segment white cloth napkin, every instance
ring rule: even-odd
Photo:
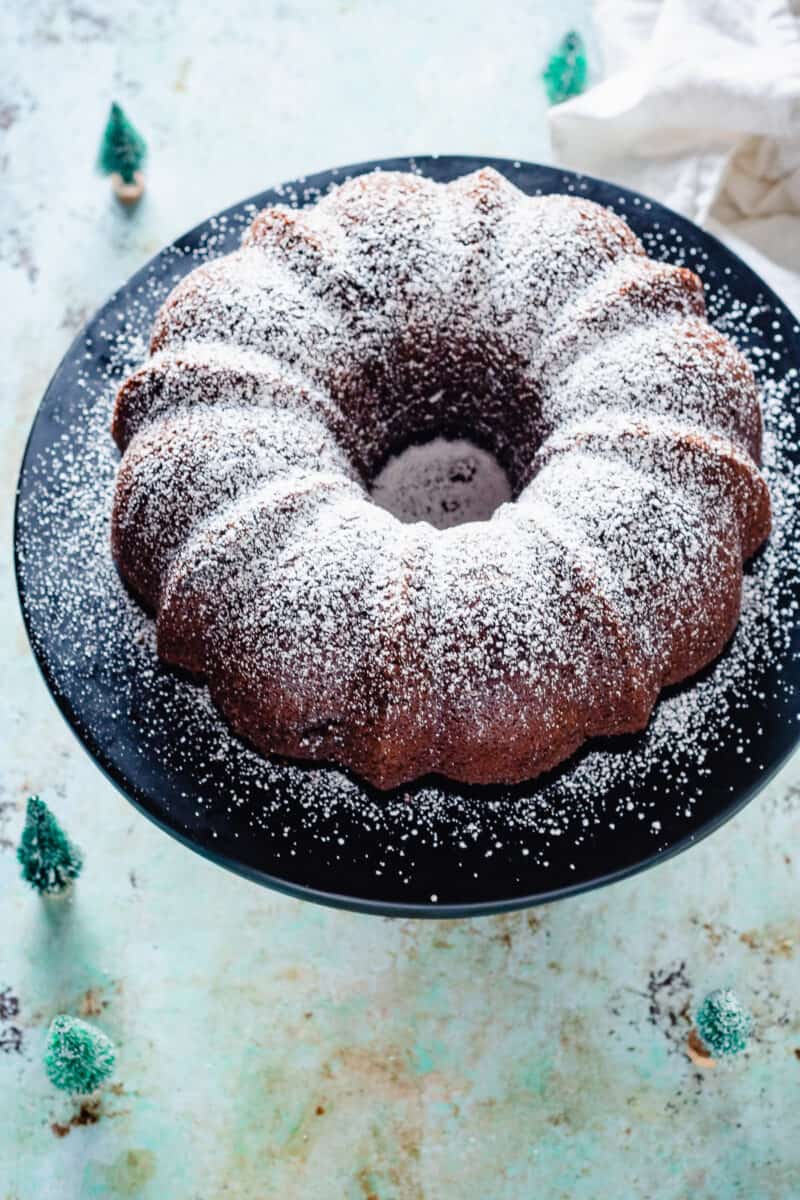
[[[565,166],[604,177],[655,197],[720,236],[767,280],[796,314],[800,314],[800,0],[595,0],[594,18],[603,53],[604,79],[585,93],[549,111],[554,158]]]

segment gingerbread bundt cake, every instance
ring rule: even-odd
[[[262,752],[338,763],[384,789],[432,771],[467,782],[521,781],[554,767],[590,737],[642,729],[663,686],[688,678],[717,656],[737,625],[743,564],[769,534],[769,495],[759,471],[761,417],[754,379],[743,357],[705,320],[702,284],[690,271],[651,261],[627,224],[602,206],[574,196],[528,197],[491,169],[442,185],[402,172],[355,177],[302,212],[276,206],[256,216],[238,251],[196,268],[174,290],[157,316],[149,360],[121,386],[112,431],[122,452],[113,511],[112,550],[123,578],[156,616],[159,656],[203,678],[230,725]],[[492,454],[507,475],[510,498],[487,519],[438,530],[426,522],[405,523],[375,503],[370,488],[387,461],[408,445],[461,438]]]

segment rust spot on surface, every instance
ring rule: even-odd
[[[372,1177],[371,1173],[367,1168],[363,1168],[357,1174],[356,1179],[364,1196],[364,1200],[379,1200],[378,1194],[372,1190]]]
[[[141,1195],[144,1187],[154,1176],[156,1169],[155,1155],[151,1150],[144,1148],[136,1148],[125,1151],[108,1166],[101,1168],[107,1185],[103,1195],[126,1196]]]
[[[317,1116],[324,1115],[326,1110],[323,1105],[318,1104],[316,1107],[315,1112]]]
[[[81,1102],[79,1107],[66,1124],[61,1122],[52,1122],[50,1128],[55,1136],[62,1138],[69,1134],[72,1128],[96,1124],[100,1119],[102,1112],[101,1106],[102,1102],[101,1097],[93,1097]]]
[[[100,989],[90,987],[84,994],[80,1002],[79,1011],[81,1016],[96,1016],[101,1014],[103,1009],[107,1007],[108,1001],[103,998]]]
[[[763,952],[767,957],[778,956],[789,958],[793,956],[795,947],[796,937],[793,930],[791,935],[784,932],[778,932],[774,930],[766,930],[762,932],[751,930],[740,933],[740,941],[752,950]]]
[[[71,1118],[70,1123],[73,1127],[83,1126],[96,1124],[100,1120],[101,1112],[101,1102],[100,1098],[91,1098],[88,1100],[81,1102],[78,1112]]]
[[[509,951],[513,945],[513,934],[521,932],[521,923],[516,914],[504,914],[490,920],[493,928],[492,939],[501,943]]]

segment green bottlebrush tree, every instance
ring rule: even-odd
[[[59,1015],[54,1018],[49,1029],[44,1064],[49,1081],[58,1089],[75,1094],[91,1094],[113,1073],[116,1058],[113,1042],[102,1032],[88,1023],[68,1015]]]
[[[46,804],[36,795],[28,799],[25,825],[16,855],[22,867],[22,877],[43,895],[62,895],[79,875],[82,867],[82,857],[79,850],[69,841]]]
[[[108,174],[118,174],[125,184],[132,184],[146,157],[146,144],[144,140],[126,116],[120,106],[115,101],[111,106],[107,123],[103,135],[99,157],[99,167],[102,172]]]
[[[695,1025],[702,1041],[713,1057],[719,1057],[737,1054],[746,1048],[752,1028],[752,1019],[749,1012],[743,1006],[734,992],[728,989],[718,989],[706,995],[695,1016]]]
[[[561,103],[585,91],[587,80],[587,61],[583,39],[577,32],[572,31],[566,34],[548,61],[542,76],[549,103],[553,105]]]

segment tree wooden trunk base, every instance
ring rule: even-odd
[[[124,181],[119,173],[112,173],[111,178],[114,192],[118,200],[126,206],[132,206],[140,201],[145,189],[145,183],[143,173],[137,170],[134,175],[134,181],[129,183]]]

